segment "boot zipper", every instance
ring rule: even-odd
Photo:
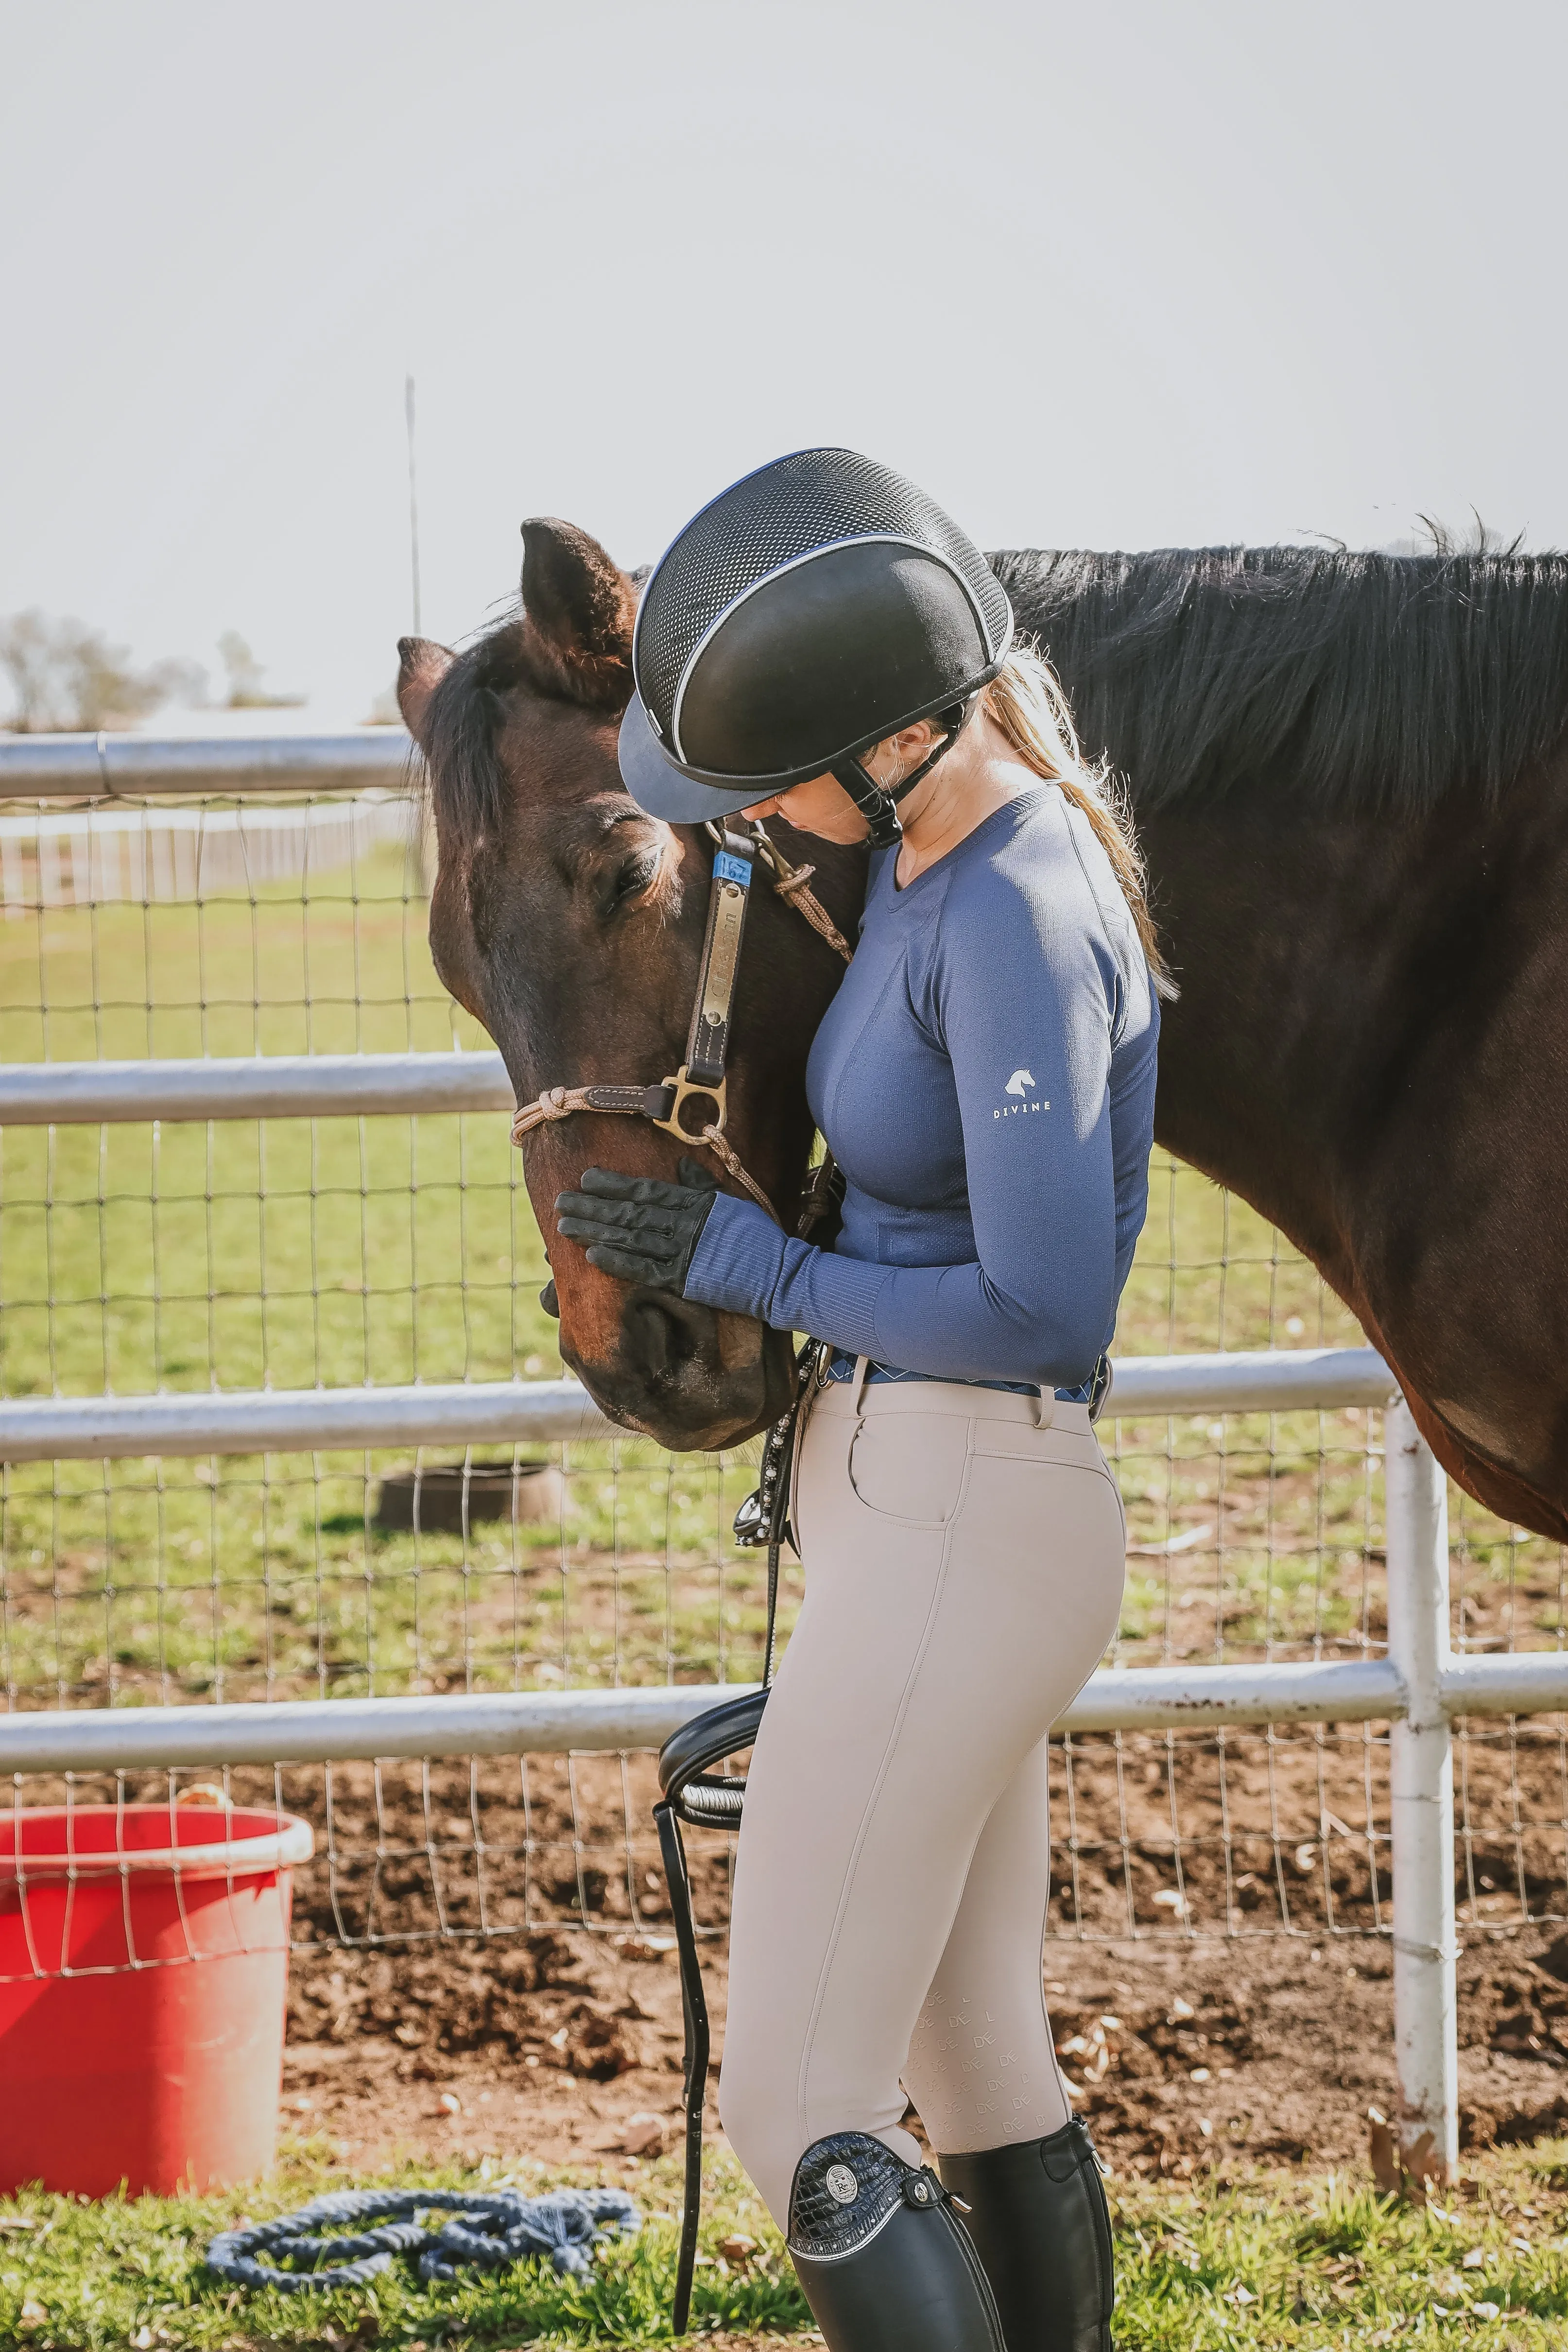
[[[998,2310],[990,2284],[967,2231],[947,2208],[960,2203],[932,2177],[936,2194],[932,2201],[940,2212],[945,2225],[960,2248],[982,2302],[995,2352],[1007,2352]],[[960,2209],[967,2211],[973,2209],[964,2204]]]

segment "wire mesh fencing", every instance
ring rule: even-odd
[[[0,1673],[11,1709],[750,1680],[759,1669],[765,1596],[759,1563],[728,1540],[755,1453],[674,1458],[631,1439],[498,1453],[331,1453],[8,1465],[0,1475]],[[559,1377],[554,1326],[538,1302],[544,1255],[501,1117],[443,1116],[10,1129],[0,1134],[0,1385],[7,1396]],[[117,868],[95,846],[55,862],[16,847],[37,815],[19,809],[0,940],[0,1061],[485,1048],[489,1042],[442,992],[426,949],[423,848],[406,805],[360,795],[274,804],[269,866],[231,800],[181,803],[184,866],[150,847],[170,812],[117,802]],[[340,1948],[470,1944],[497,1952],[553,1929],[658,1937],[668,1916],[651,1821],[652,1759],[593,1754],[12,1781],[10,1837],[40,1808],[89,1808],[269,1806],[310,1825],[315,1851],[295,1865],[295,1939]],[[1385,1935],[1389,1927],[1387,1729],[1357,1725],[1074,1737],[1054,1745],[1055,1935],[1090,1938]],[[1386,1643],[1382,1415],[1354,1410],[1104,1424],[1130,1523],[1127,1598],[1111,1663],[1134,1666],[1380,1655]],[[1247,1207],[1156,1152],[1150,1210],[1117,1340],[1124,1355],[1360,1341],[1354,1324],[1306,1264]],[[1488,1934],[1568,1914],[1568,1759],[1556,1719],[1462,1726],[1458,1744],[1462,1916]],[[1559,1550],[1453,1497],[1455,1647],[1561,1647],[1564,1564]],[[716,1843],[696,1864],[707,1925],[723,1923],[728,1860]],[[802,1585],[793,1562],[784,1582],[786,1632]]]

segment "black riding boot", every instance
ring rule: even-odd
[[[1040,2141],[938,2158],[942,2180],[954,2200],[968,2209],[964,2220],[987,2273],[1002,2323],[1007,2352],[1113,2352],[1110,2326],[1114,2299],[1112,2240],[1105,2194],[1088,2131],[1082,2121],[1075,2119]]]
[[[1007,2352],[995,2305],[977,2252],[935,2173],[907,2165],[881,2141],[866,2134],[846,2133],[824,2137],[807,2150],[797,2167],[790,2200],[789,2251],[830,2352]]]

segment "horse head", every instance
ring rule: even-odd
[[[521,610],[461,655],[421,638],[402,641],[399,702],[428,770],[438,856],[428,929],[441,982],[496,1040],[521,1103],[555,1086],[655,1085],[680,1066],[702,952],[713,850],[701,827],[674,827],[643,814],[624,790],[616,760],[618,725],[632,691],[631,641],[638,590],[592,538],[564,521],[526,522]],[[644,1119],[583,1111],[537,1129],[525,1141],[525,1178],[549,1258],[562,1356],[607,1414],[676,1450],[737,1444],[778,1417],[791,1392],[788,1335],[603,1274],[556,1230],[554,1202],[591,1164],[673,1179],[684,1147]],[[803,1088],[806,1051],[843,969],[837,956],[766,887],[758,871],[735,1004],[727,1131],[732,1147],[793,1231],[813,1131]],[[817,866],[816,887],[841,927],[852,930],[864,885],[863,856],[807,841],[775,824],[785,856]]]

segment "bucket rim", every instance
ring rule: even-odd
[[[220,1816],[226,1822],[237,1815],[274,1822],[275,1828],[189,1845],[86,1852],[69,1850],[37,1853],[0,1852],[0,1886],[156,1874],[181,1879],[219,1877],[231,1880],[263,1875],[308,1861],[315,1852],[314,1832],[308,1821],[264,1808],[236,1807]],[[53,1817],[64,1821],[86,1815],[163,1811],[164,1806],[78,1806],[25,1809],[28,1818]]]

